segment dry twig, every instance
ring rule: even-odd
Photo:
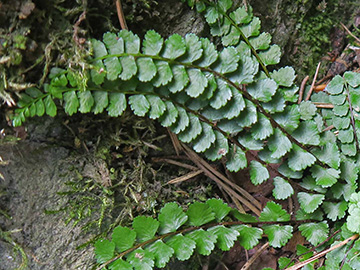
[[[331,125],[327,127],[323,130],[321,131],[324,132],[330,130],[334,128],[334,125]]]
[[[315,255],[307,260],[298,263],[290,267],[285,269],[286,270],[295,270],[299,269],[312,262],[324,256],[328,253],[336,249],[345,245],[349,242],[353,240],[356,240],[359,236],[360,235],[356,234],[335,245]]]
[[[181,167],[195,171],[199,169],[198,168],[194,166],[177,161],[167,158],[152,158],[152,161],[155,162],[164,162]]]
[[[259,216],[262,209],[260,201],[259,202],[245,190],[236,184],[231,181],[222,174],[215,169],[198,155],[188,147],[180,142],[175,134],[174,134],[168,129],[172,142],[176,151],[178,156],[180,151],[184,151],[190,160],[207,176],[215,182],[226,192],[227,192],[237,206],[240,212],[245,213],[244,209],[239,202],[246,206],[257,215]],[[184,176],[171,180],[171,183],[184,181],[188,179],[195,172],[193,172]]]
[[[129,30],[128,29],[124,15],[122,7],[121,2],[120,0],[115,0],[116,7],[117,11],[118,18],[120,23],[121,29],[125,30]]]
[[[167,182],[167,184],[174,184],[182,182],[192,178],[202,173],[204,171],[200,170],[196,170],[198,171],[194,171],[187,174],[173,179]]]
[[[349,35],[353,37],[357,42],[358,43],[360,44],[360,39],[353,34],[344,24],[340,22],[341,25]]]
[[[303,96],[306,84],[309,78],[308,74],[303,80],[300,87],[299,93],[298,104],[300,104],[303,98]]]
[[[321,79],[317,82],[317,85],[319,85],[329,80],[334,76],[332,75],[327,75]]]
[[[313,80],[312,84],[311,85],[310,89],[305,99],[305,101],[308,101],[310,99],[312,92],[314,88],[314,87],[318,74],[321,64],[321,62],[319,62],[317,67],[316,70]]]
[[[204,173],[207,176],[215,182],[222,188],[231,196],[233,196],[257,215],[259,216],[262,208],[260,202],[253,198],[248,192],[229,180],[223,175],[216,170],[209,164],[188,147],[182,143],[182,146],[186,154]],[[238,191],[242,196],[237,193]]]
[[[334,108],[334,105],[329,103],[315,102],[312,103],[318,108],[325,108],[330,109]]]
[[[252,257],[248,260],[240,270],[248,270],[255,261],[264,251],[264,250],[268,248],[269,244],[269,242],[268,242],[262,246]]]
[[[169,128],[167,128],[171,140],[177,156],[179,156],[181,151],[182,151],[182,148],[180,143],[176,135],[172,132],[171,132]]]

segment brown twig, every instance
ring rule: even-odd
[[[218,262],[218,264],[216,268],[214,269],[218,269],[220,267],[218,266],[222,266],[225,270],[230,270],[224,262],[219,259],[217,260]]]
[[[121,3],[121,0],[115,0],[116,8],[118,17],[120,24],[122,30],[128,30],[128,29],[124,15]]]
[[[241,213],[246,213],[240,201],[234,196],[230,194],[229,195],[230,197],[233,202]],[[231,173],[227,170],[225,170],[226,176],[228,179],[234,183],[236,183],[236,182],[232,173]],[[225,161],[225,159],[222,159],[222,162],[224,167],[226,166]]]
[[[237,198],[237,197],[231,194],[229,194],[230,197],[233,202],[238,210],[239,210],[240,213],[246,213],[246,212],[241,203]]]
[[[332,75],[326,75],[326,76],[319,80],[316,84],[319,85],[329,80],[334,76]]]
[[[348,251],[346,252],[341,264],[339,270],[342,270],[345,263],[348,255],[351,251],[355,243],[355,242],[356,241],[352,242],[348,249]]]
[[[173,179],[167,182],[167,184],[174,184],[182,182],[192,178],[202,173],[204,171],[200,170],[196,170],[198,171],[194,171],[187,174]]]
[[[335,245],[319,253],[318,253],[312,257],[302,262],[300,262],[290,267],[285,269],[286,270],[295,270],[299,269],[312,262],[322,257],[328,253],[336,249],[345,245],[349,242],[358,238],[359,236],[360,235],[356,234]]]
[[[305,99],[305,101],[308,101],[310,99],[312,92],[314,88],[314,87],[318,74],[321,64],[321,62],[319,62],[317,67],[316,70],[311,86],[309,92],[308,91],[307,95]]]
[[[268,248],[269,244],[269,242],[268,242],[262,246],[252,257],[248,260],[240,270],[248,270],[255,261],[264,251],[264,250]]]
[[[180,143],[176,135],[172,132],[171,132],[169,128],[167,128],[168,134],[169,132],[170,138],[171,140],[177,156],[179,156],[181,151],[182,151],[182,148]]]
[[[313,247],[308,251],[298,255],[301,256],[302,256],[307,254],[311,252],[313,252],[318,248],[328,242],[335,236],[342,231],[340,230],[338,230],[336,231],[324,240],[324,241]]]
[[[152,158],[152,161],[155,162],[164,162],[181,167],[195,171],[198,169],[196,166],[194,166],[177,161],[167,158]]]
[[[294,209],[293,198],[292,200],[291,195],[288,199],[289,212],[291,216],[292,221],[293,220],[295,219],[294,213]]]
[[[86,19],[86,10],[84,10],[81,14],[76,22],[73,26],[74,31],[73,34],[73,39],[78,46],[82,45],[85,41],[85,39],[81,38],[79,38],[78,33],[80,28],[79,26],[82,21]]]
[[[157,151],[161,151],[162,149],[159,147],[153,144],[148,142],[142,141],[143,144],[148,147]]]
[[[258,216],[260,215],[261,209],[261,204],[255,199],[245,190],[240,187],[234,183],[233,183],[223,175],[216,170],[212,167],[204,160],[188,147],[184,144],[181,144],[186,154],[204,173],[207,176],[215,182],[220,186],[230,195],[236,197],[240,202],[246,206]],[[237,193],[238,191],[242,196]]]
[[[194,176],[203,172],[207,176],[211,179],[230,196],[233,201],[241,213],[245,213],[245,212],[240,202],[247,206],[251,210],[257,215],[260,216],[261,205],[258,201],[253,198],[250,194],[240,187],[234,183],[233,183],[223,175],[213,168],[205,161],[201,158],[193,151],[185,145],[181,143],[175,134],[168,129],[171,139],[177,153],[178,155],[180,151],[184,151],[187,156],[195,163],[200,170],[200,173],[192,172],[184,176],[172,180],[167,184],[177,183],[189,179]],[[238,192],[244,196],[243,197],[236,192]]]
[[[334,108],[334,105],[329,103],[315,102],[312,103],[318,108],[325,108],[330,109]]]
[[[336,231],[331,235],[324,240],[324,241],[313,247],[309,250],[303,253],[299,254],[298,255],[297,257],[300,257],[305,255],[311,252],[313,252],[318,248],[326,243],[331,239],[337,234],[341,232],[341,230],[338,230]],[[295,253],[294,256],[291,257],[291,261],[288,263],[286,267],[292,263],[292,262],[295,258],[295,256],[296,258]]]
[[[189,161],[189,159],[185,154],[183,155],[171,155],[165,156],[161,158],[151,158],[155,161],[153,162],[159,162],[163,159],[176,160],[180,160]],[[196,168],[195,166],[192,167]]]
[[[333,125],[331,125],[322,130],[322,132],[325,132],[334,128],[336,126]]]
[[[347,33],[351,36],[360,44],[360,39],[353,34],[344,24],[340,22],[341,25]]]
[[[300,104],[303,98],[303,96],[306,84],[309,78],[308,74],[303,80],[300,87],[299,94],[298,104]]]

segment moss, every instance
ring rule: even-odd
[[[351,0],[341,2],[333,0],[321,1],[313,1],[310,9],[303,18],[298,18],[298,24],[297,28],[299,37],[295,44],[294,54],[290,57],[292,62],[298,67],[297,70],[300,78],[303,78],[307,75],[314,75],[317,65],[327,53],[332,50],[330,36],[331,32],[334,27],[338,27],[340,22],[346,23],[351,18],[352,8],[355,2]],[[319,77],[323,76],[327,69],[326,65],[322,65],[322,70],[320,70]]]
[[[10,244],[13,248],[12,254],[7,255],[16,261],[19,254],[21,258],[21,262],[16,269],[19,270],[23,270],[28,269],[28,259],[27,255],[24,250],[22,246],[21,246],[16,242],[15,242],[11,236],[11,234],[17,232],[15,231],[9,231],[7,232],[3,231],[0,227],[0,240],[3,240]],[[1,251],[5,253],[4,249]]]
[[[157,156],[175,155],[170,139],[164,135],[165,129],[159,126],[155,126],[154,122],[125,113],[122,118],[109,120],[107,116],[76,116],[64,121],[69,134],[73,135],[80,147],[73,146],[73,155],[66,163],[71,165],[64,169],[63,179],[64,185],[57,194],[60,204],[47,210],[47,214],[63,215],[66,225],[80,227],[85,232],[94,232],[100,236],[104,236],[118,225],[126,226],[130,224],[135,216],[142,214],[153,215],[166,203],[175,199],[181,204],[185,205],[195,200],[205,201],[218,192],[207,178],[201,176],[197,177],[202,181],[190,181],[177,185],[166,185],[168,181],[179,176],[188,173],[188,169],[151,161]],[[103,182],[104,178],[111,182],[111,186],[104,186]],[[95,238],[83,243],[80,248],[97,239]],[[88,150],[84,152],[84,144]],[[183,190],[192,190],[187,193]]]
[[[100,33],[114,29],[112,21],[106,18],[112,18],[111,14],[116,14],[116,9],[108,8],[111,12],[104,10],[107,6],[95,3],[88,10],[87,1],[72,1],[68,0],[62,1],[54,0],[46,1],[42,0],[34,2],[14,0],[15,1],[5,1],[1,5],[0,18],[0,43],[1,65],[0,76],[0,98],[9,103],[16,98],[18,91],[23,89],[16,89],[12,86],[35,84],[42,85],[52,66],[72,66],[76,69],[84,63],[83,59],[87,57],[89,48],[87,40],[90,31],[94,32],[91,36],[96,36],[94,29]],[[86,19],[79,22],[82,12],[86,12]],[[99,20],[98,14],[104,15],[105,19]],[[77,42],[77,38],[82,38],[83,43]]]
[[[18,35],[14,35],[13,40],[14,44],[14,48],[19,48],[17,49],[25,50],[26,48],[26,44],[27,38],[25,36],[17,34]]]

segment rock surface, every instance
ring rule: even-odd
[[[76,250],[77,246],[83,243],[89,237],[82,233],[79,226],[65,225],[63,214],[45,214],[45,209],[54,209],[65,203],[65,198],[56,194],[56,192],[63,189],[65,180],[61,175],[69,168],[72,159],[67,159],[70,151],[62,147],[28,141],[24,141],[14,145],[6,145],[0,146],[0,155],[4,160],[9,161],[9,165],[0,169],[6,181],[2,185],[6,187],[6,194],[1,203],[13,219],[9,220],[0,215],[0,225],[8,231],[19,231],[10,235],[24,250],[29,255],[29,269],[89,269],[94,260],[91,248]],[[7,270],[16,268],[19,264],[19,256],[13,253],[13,247],[3,241],[0,241],[0,269]]]

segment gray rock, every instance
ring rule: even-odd
[[[67,202],[66,198],[55,193],[63,189],[65,180],[61,175],[70,167],[71,159],[67,159],[69,152],[66,148],[25,141],[13,146],[5,145],[0,145],[0,156],[5,160],[11,162],[6,167],[2,167],[1,171],[5,178],[6,195],[0,198],[0,203],[5,206],[12,219],[8,220],[4,216],[0,216],[0,226],[7,229],[5,231],[18,230],[18,232],[11,234],[12,239],[22,247],[29,257],[29,268],[33,270],[48,269],[89,269],[94,262],[92,248],[88,247],[82,250],[76,250],[76,247],[88,240],[91,235],[84,235],[79,226],[64,225],[64,217],[61,213],[53,215],[45,214],[45,209],[55,209]],[[0,242],[0,269],[6,270],[13,269],[20,264],[19,254],[14,254],[12,248],[8,243]]]

